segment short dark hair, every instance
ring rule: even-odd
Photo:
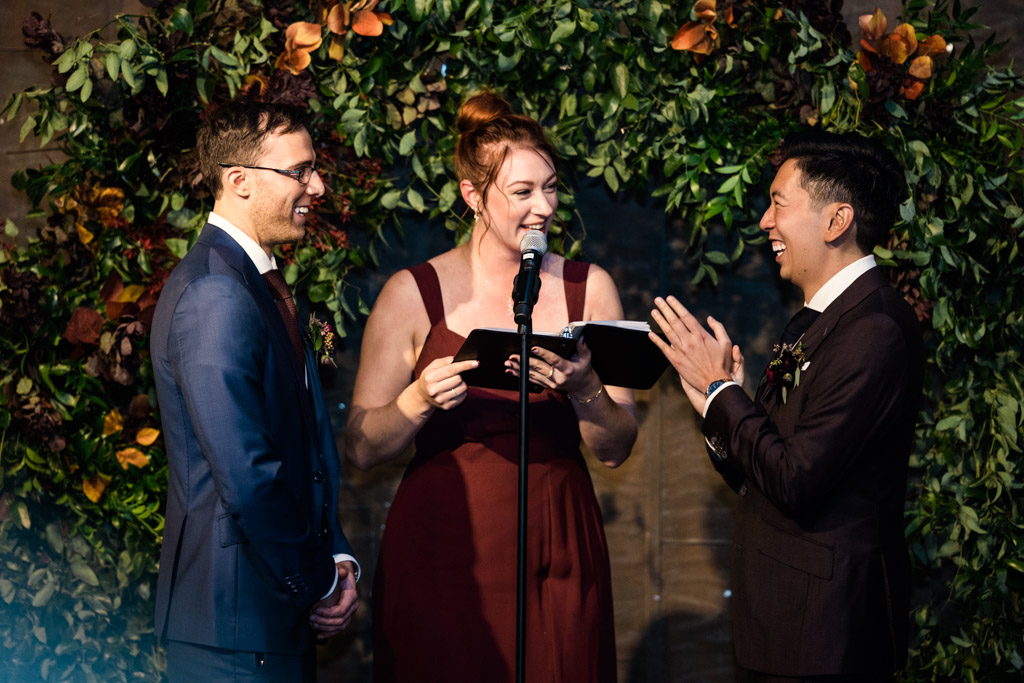
[[[815,129],[809,129],[788,135],[782,145],[780,152],[783,162],[792,158],[801,172],[801,186],[810,194],[812,201],[818,206],[832,202],[844,202],[853,206],[856,225],[856,242],[859,249],[869,255],[876,246],[884,243],[898,216],[899,207],[909,195],[903,169],[893,154],[880,142],[855,133],[838,134]]]
[[[256,164],[262,154],[264,141],[269,134],[282,129],[284,133],[290,133],[305,127],[305,114],[302,110],[282,104],[253,101],[230,101],[208,111],[197,133],[197,153],[201,175],[216,199],[222,191],[220,163]]]

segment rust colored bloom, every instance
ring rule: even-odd
[[[380,0],[356,0],[358,1],[338,2],[333,5],[327,13],[326,24],[332,35],[332,39],[329,51],[330,57],[340,62],[344,56],[344,37],[350,28],[357,35],[372,37],[380,36],[383,32],[384,26],[393,24],[393,20],[388,13],[374,10]]]
[[[698,0],[694,7],[693,13],[696,20],[688,22],[679,28],[670,42],[672,49],[690,51],[700,55],[710,55],[717,42],[718,38],[718,32],[714,25],[717,18],[717,0]],[[731,23],[731,6],[726,19],[727,23]]]
[[[308,22],[293,22],[286,30],[285,52],[280,55],[276,63],[276,68],[281,69],[285,68],[295,75],[308,67],[311,62],[311,52],[319,48],[322,42],[321,25]]]
[[[891,33],[887,33],[888,23],[884,14],[876,7],[874,14],[861,16],[859,20],[862,36],[860,41],[862,49],[857,55],[857,61],[867,74],[874,72],[884,72],[882,94],[888,98],[894,94],[898,83],[898,94],[908,100],[916,100],[923,92],[926,81],[931,78],[933,73],[934,59],[947,53],[947,42],[940,36],[923,36],[919,39],[913,26],[907,23],[900,24]]]
[[[75,345],[82,344],[94,345],[98,343],[103,324],[102,316],[93,309],[81,307],[75,310],[65,329],[64,336],[66,340]]]

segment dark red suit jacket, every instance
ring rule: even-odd
[[[703,428],[715,466],[739,493],[732,572],[734,637],[738,663],[747,669],[786,676],[889,673],[903,665],[907,650],[909,563],[904,541],[903,511],[908,462],[921,391],[923,358],[920,329],[914,311],[887,283],[880,267],[864,273],[819,316],[801,339],[808,363],[785,401],[763,381],[754,402],[736,385],[722,390],[709,406]]]

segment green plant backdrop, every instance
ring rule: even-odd
[[[903,160],[912,191],[889,247],[875,252],[924,321],[929,352],[927,395],[919,423],[906,508],[907,538],[916,569],[915,628],[905,681],[1010,681],[1024,674],[1022,470],[1022,283],[1024,100],[1018,75],[988,65],[999,46],[970,40],[972,9],[946,0],[905,0],[901,19],[879,15],[848,28],[827,0],[707,0],[673,3],[650,0],[444,0],[348,1],[150,0],[147,16],[118,16],[112,30],[67,39],[37,14],[25,21],[26,43],[42,51],[53,66],[51,82],[9,95],[2,117],[29,110],[21,135],[59,144],[66,160],[15,174],[14,186],[26,193],[46,227],[19,237],[18,220],[7,219],[0,264],[0,637],[6,676],[15,680],[150,680],[163,666],[150,615],[167,471],[147,354],[148,324],[164,278],[197,235],[212,200],[202,187],[192,149],[196,125],[206,108],[239,96],[280,100],[307,107],[328,193],[304,242],[282,252],[288,280],[343,329],[360,324],[365,305],[349,282],[353,268],[373,268],[385,228],[412,211],[444,222],[458,241],[466,230],[450,163],[454,114],[463,95],[484,85],[498,89],[547,126],[566,162],[553,247],[572,256],[585,235],[571,204],[573,178],[601,177],[610,190],[650,192],[682,223],[696,287],[716,285],[760,238],[752,200],[764,195],[776,144],[788,132],[804,124],[880,137]]]

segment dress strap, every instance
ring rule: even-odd
[[[569,322],[583,321],[587,277],[590,265],[589,263],[565,260],[563,267],[563,278]]]
[[[439,280],[435,269],[428,261],[408,269],[415,279],[432,327],[437,325],[444,320],[444,309]]]

